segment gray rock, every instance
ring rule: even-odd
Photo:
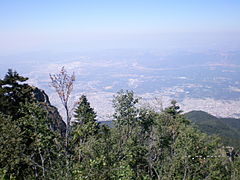
[[[37,103],[38,101],[47,112],[48,113],[48,117],[51,123],[50,122],[51,127],[54,131],[58,131],[61,135],[63,138],[65,135],[66,129],[66,125],[59,113],[57,108],[56,107],[51,105],[48,95],[42,90],[36,87],[35,86],[33,91],[34,95],[35,99],[36,97]]]

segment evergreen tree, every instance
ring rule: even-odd
[[[75,110],[75,116],[74,114],[75,120],[72,127],[74,136],[73,137],[73,141],[78,141],[85,142],[89,136],[96,134],[99,128],[99,125],[96,119],[96,114],[88,101],[85,95],[82,95],[79,99],[77,108]]]
[[[96,119],[96,114],[88,101],[85,95],[82,95],[79,99],[77,108],[75,110],[75,116],[74,114],[75,120],[72,125],[72,129],[71,133],[72,137],[71,145],[72,143],[72,148],[75,154],[78,154],[74,157],[76,157],[76,159],[81,160],[81,149],[83,144],[87,142],[90,137],[96,135],[99,129],[99,124]]]
[[[29,79],[19,75],[16,71],[11,71],[13,70],[9,69],[8,72],[3,80],[0,80],[0,112],[4,113],[4,114],[12,116],[14,120],[20,117],[20,115],[18,111],[20,106],[20,103],[29,102],[33,102],[33,93],[32,95],[33,89],[28,84],[24,83],[24,82]]]
[[[85,95],[82,95],[79,99],[77,108],[76,108],[74,112],[75,112],[75,115],[74,115],[76,123],[83,124],[85,124],[89,122],[96,122],[96,113],[95,113],[93,108],[90,105],[90,104],[87,99]]]

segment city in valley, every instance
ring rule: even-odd
[[[49,74],[59,73],[63,65],[69,74],[74,73],[76,78],[72,95],[75,99],[71,99],[72,103],[77,100],[80,95],[85,94],[94,108],[98,115],[98,120],[108,120],[113,111],[112,104],[113,97],[120,89],[129,90],[133,90],[135,94],[141,98],[140,105],[147,106],[159,111],[168,105],[173,98],[178,102],[181,108],[185,113],[194,110],[202,110],[219,117],[240,117],[240,111],[239,107],[240,103],[240,82],[239,78],[240,72],[240,51],[227,51],[223,52],[219,51],[169,51],[169,52],[158,50],[121,50],[116,50],[94,51],[63,53],[37,52],[18,55],[1,56],[1,75],[2,77],[8,68],[12,68],[25,76],[29,77],[29,83],[34,86],[38,86],[49,94],[50,98],[52,104],[57,106],[64,117],[61,104],[56,93],[49,85],[50,81]],[[14,63],[15,59],[19,59],[19,64]]]

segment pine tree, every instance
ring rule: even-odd
[[[75,143],[83,143],[87,141],[88,137],[93,135],[96,134],[99,128],[99,124],[96,119],[96,113],[95,113],[93,108],[91,108],[90,104],[87,99],[85,95],[82,95],[79,99],[77,109],[76,107],[74,118],[75,116],[75,121],[73,122],[72,129],[72,142]]]
[[[33,98],[32,91],[33,91],[32,87],[25,83],[23,83],[29,79],[19,75],[16,71],[11,71],[13,70],[9,69],[8,72],[3,80],[0,80],[0,112],[4,113],[4,114],[12,116],[14,120],[20,117],[21,116],[18,111],[20,106],[20,103],[29,102],[33,102]]]

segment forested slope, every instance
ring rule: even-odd
[[[201,111],[192,111],[190,112],[185,114],[185,116],[195,124],[201,131],[206,133],[210,135],[214,135],[215,134],[220,136],[222,140],[222,142],[226,145],[237,147],[239,148],[240,144],[240,119],[228,118],[218,118],[205,112]]]

